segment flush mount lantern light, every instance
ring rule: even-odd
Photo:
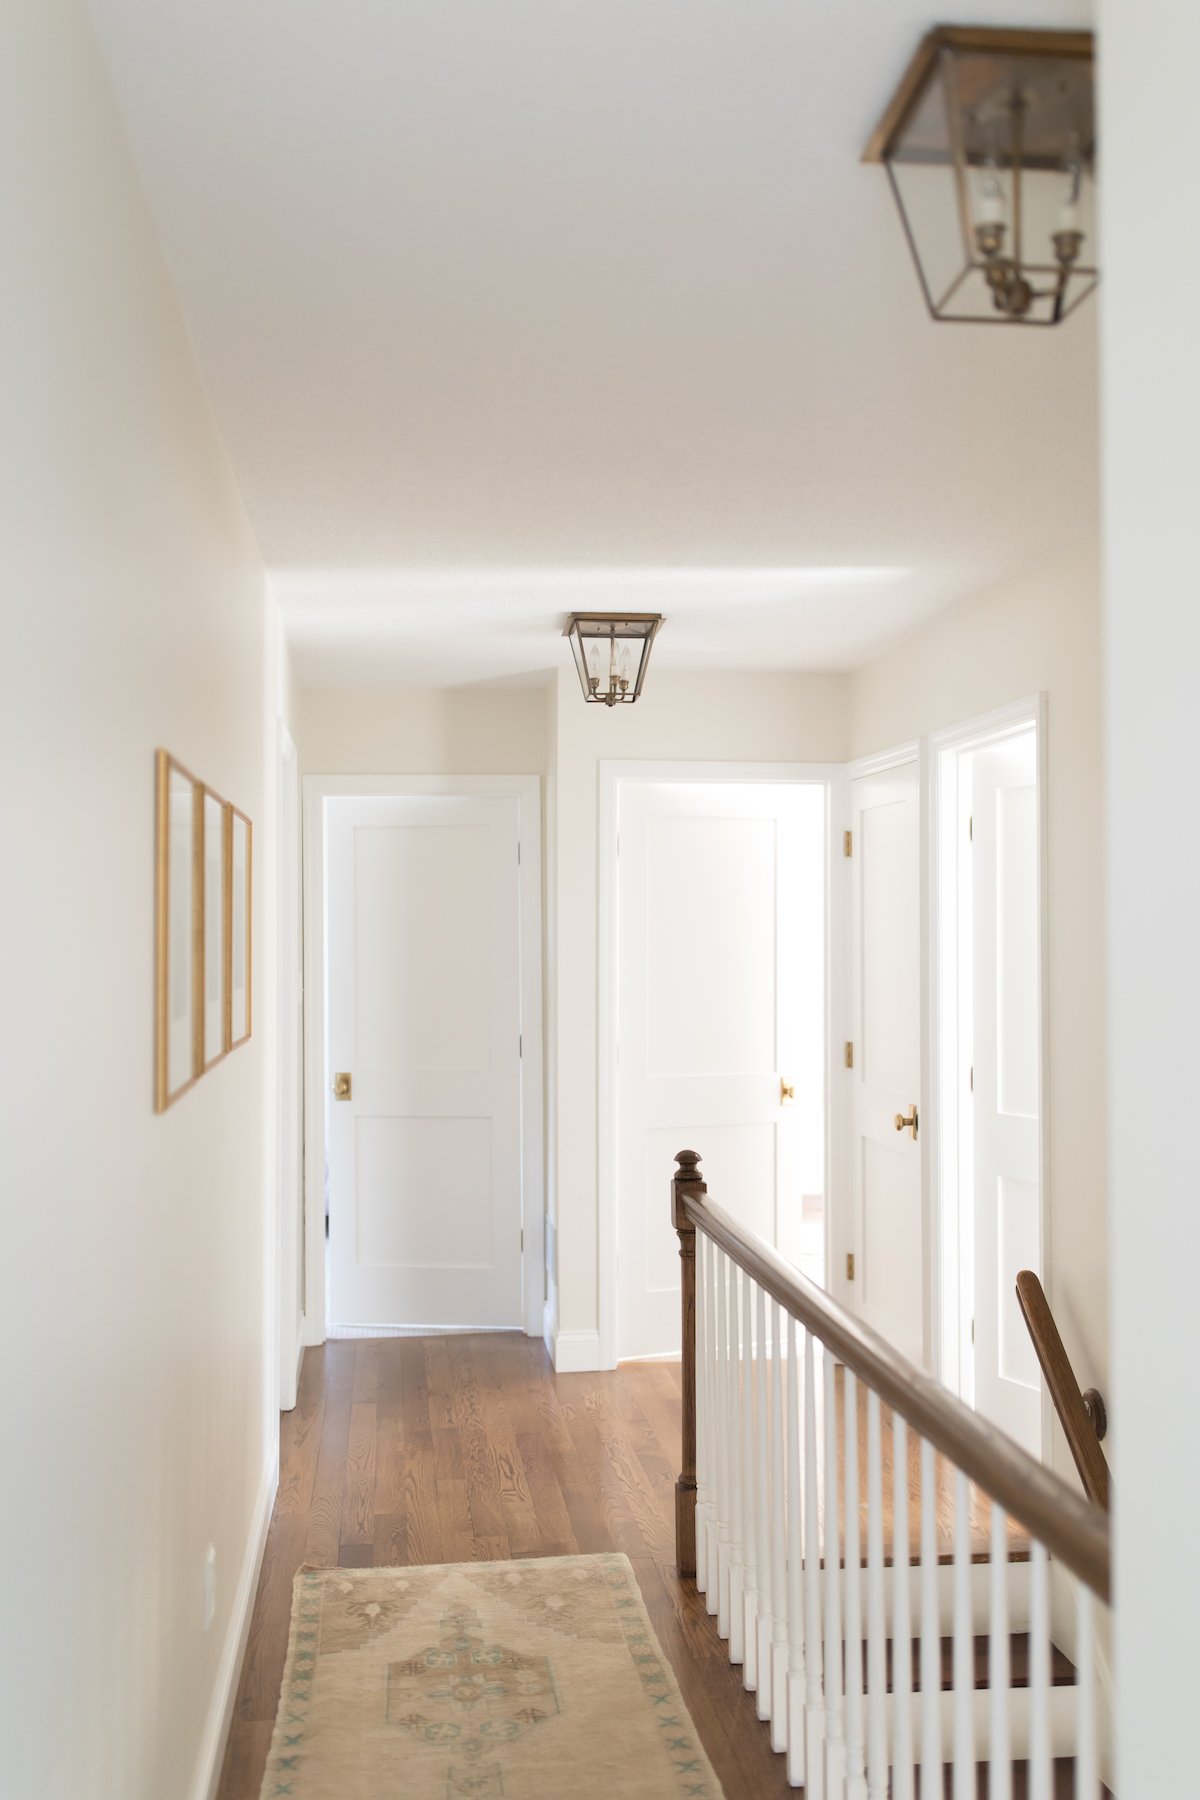
[[[662,614],[640,614],[574,613],[566,621],[563,634],[570,639],[586,702],[610,706],[633,703],[640,695],[652,643],[664,621]]]
[[[864,154],[864,161],[885,164],[930,313],[937,320],[1057,325],[1095,288],[1099,273],[1096,251],[1093,33],[1081,31],[938,27],[924,37]]]

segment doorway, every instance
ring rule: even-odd
[[[601,1143],[608,1148],[609,1199],[617,1243],[613,1360],[678,1353],[680,1324],[678,1239],[670,1224],[666,1184],[676,1151],[688,1144],[699,1150],[713,1198],[814,1279],[824,1284],[827,1268],[830,997],[828,940],[831,785],[822,771],[807,779],[756,779],[731,767],[720,772],[605,764],[601,843],[611,848],[609,942],[602,945],[602,1048]]]
[[[310,1086],[307,1201],[309,1301],[319,1309],[319,1330],[521,1328],[541,1334],[543,1301],[541,1105],[540,798],[538,778],[308,778],[305,783],[306,950],[309,955],[308,1045],[317,1093]]]
[[[1015,1277],[1022,1268],[1044,1275],[1045,962],[1044,727],[1041,703],[1033,700],[935,739],[933,816],[937,873],[932,950],[936,969],[939,1121],[935,1176],[938,1196],[942,1375],[947,1384],[1037,1457],[1042,1451],[1041,1375],[1015,1295]]]

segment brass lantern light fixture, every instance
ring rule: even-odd
[[[930,314],[936,320],[1053,326],[1069,316],[1097,285],[1093,34],[1089,32],[939,26],[924,37],[864,154],[864,161],[885,165]]]
[[[633,703],[640,695],[653,641],[664,621],[661,614],[573,613],[566,621],[563,635],[569,637],[586,702],[608,706]]]

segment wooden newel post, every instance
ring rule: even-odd
[[[695,1227],[683,1209],[684,1196],[704,1196],[707,1187],[698,1174],[699,1154],[685,1149],[676,1155],[677,1168],[672,1185],[672,1219],[680,1240],[682,1325],[682,1468],[676,1484],[676,1546],[679,1575],[696,1575],[696,1284]]]

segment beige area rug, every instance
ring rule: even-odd
[[[721,1791],[643,1605],[631,1565],[623,1555],[603,1555],[403,1568],[305,1570],[297,1577],[281,1698],[262,1791],[265,1800],[568,1800],[656,1800],[720,1800]]]

